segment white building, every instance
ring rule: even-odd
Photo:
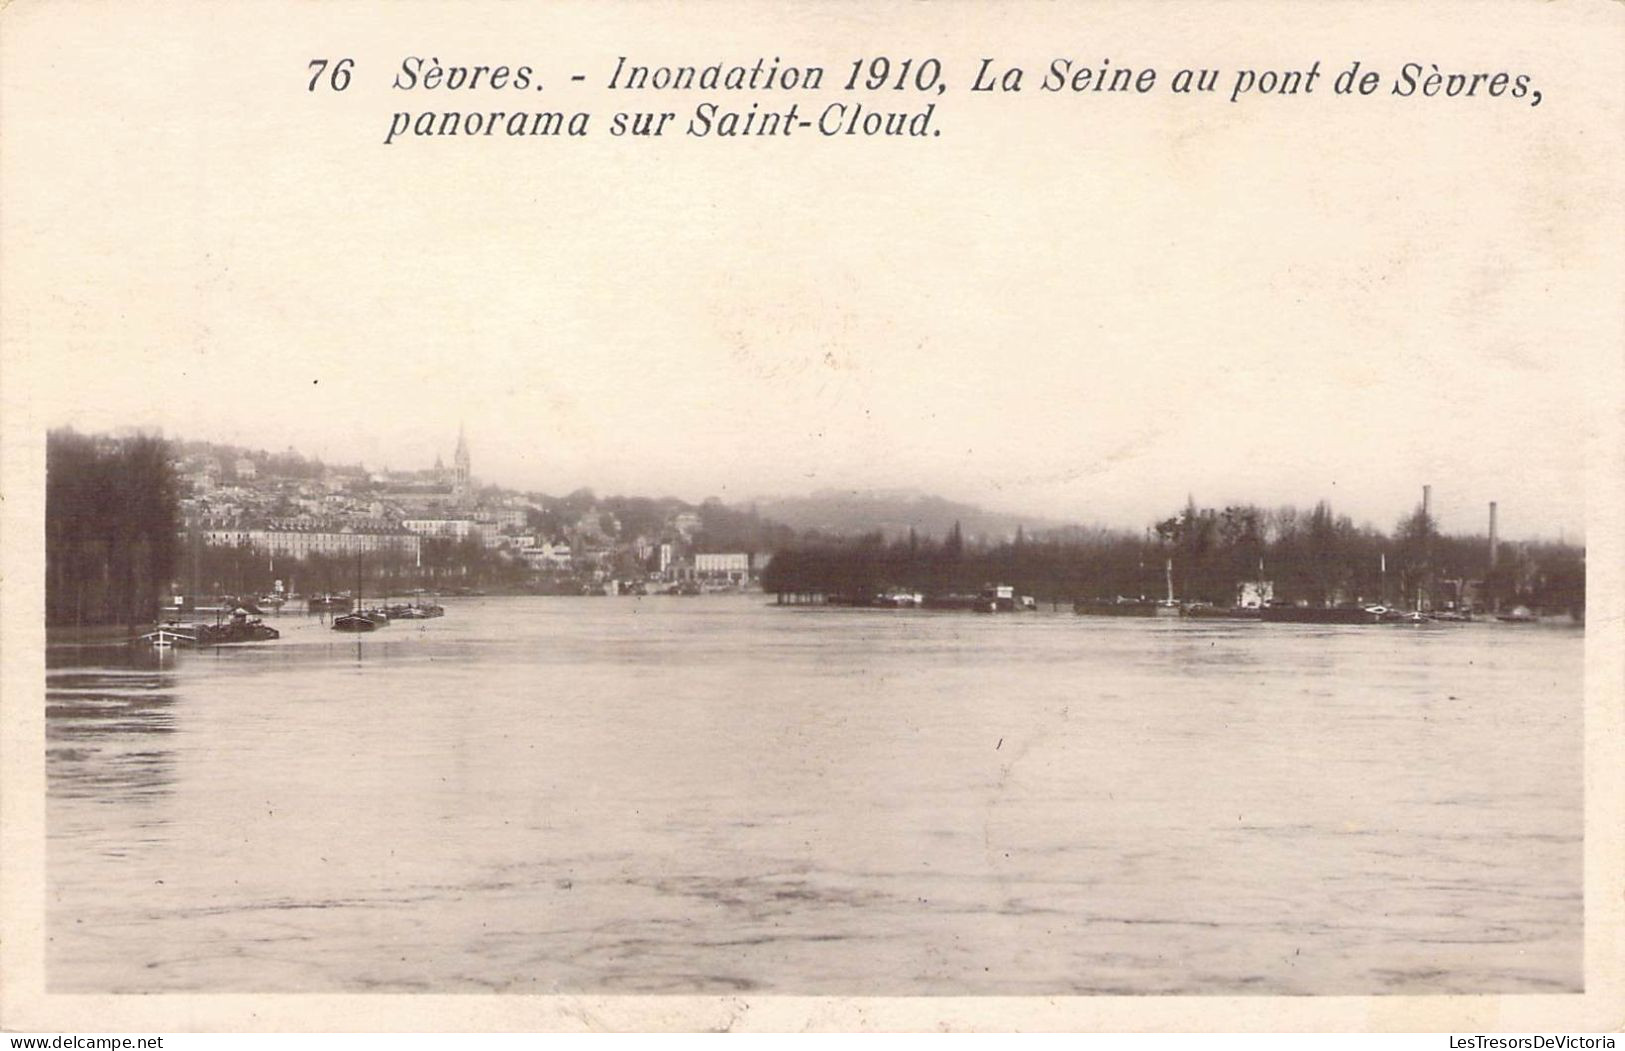
[[[209,546],[246,546],[274,557],[304,558],[314,554],[332,557],[351,557],[388,551],[416,562],[420,552],[420,539],[417,535],[387,526],[319,524],[302,525],[290,522],[285,524],[220,526],[199,530],[202,541]]]
[[[404,531],[380,528],[318,527],[307,529],[269,527],[251,531],[250,543],[258,549],[278,556],[300,558],[313,554],[340,557],[349,557],[378,552],[394,552],[415,561],[419,557],[420,538]]]
[[[420,536],[436,538],[462,540],[472,537],[479,538],[485,531],[480,528],[479,524],[470,519],[406,519],[401,522],[402,528]]]
[[[572,564],[572,550],[568,544],[545,543],[540,545],[521,548],[519,553],[532,568],[569,569]]]
[[[1259,608],[1269,605],[1274,599],[1273,581],[1261,580],[1259,581],[1246,581],[1238,585],[1236,605],[1245,608]]]
[[[214,526],[198,530],[201,543],[207,546],[241,546],[251,543],[253,530],[245,525],[231,525],[227,526]]]
[[[748,580],[751,575],[751,556],[747,553],[712,553],[694,555],[694,567],[697,577],[725,578],[737,581]]]
[[[473,518],[477,523],[489,525],[499,531],[517,531],[525,528],[528,523],[528,514],[525,508],[495,508],[478,511]]]

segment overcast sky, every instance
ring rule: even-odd
[[[276,25],[261,40],[220,43],[215,90],[189,100],[196,113],[178,120],[170,77],[108,77],[98,55],[61,54],[56,80],[85,86],[69,121],[41,84],[7,137],[53,165],[11,181],[30,227],[29,262],[49,280],[10,346],[27,346],[39,425],[159,425],[170,433],[407,469],[449,456],[464,421],[479,478],[511,487],[742,499],[831,488],[910,487],[1013,512],[1137,527],[1195,497],[1202,503],[1328,501],[1360,520],[1391,528],[1431,482],[1447,530],[1483,530],[1486,502],[1498,499],[1507,536],[1579,534],[1585,525],[1584,462],[1593,371],[1618,355],[1596,327],[1595,257],[1607,236],[1553,202],[1608,191],[1614,176],[1574,152],[1563,108],[1440,110],[1380,101],[1361,107],[1176,107],[1166,101],[948,98],[940,102],[942,137],[926,141],[450,140],[380,144],[394,99],[384,71],[415,48],[409,40],[374,39],[360,60],[374,75],[340,98],[256,86],[290,75]],[[534,62],[607,75],[617,51],[659,51],[654,31],[631,23],[603,29],[617,46],[536,45]],[[461,24],[439,50],[495,59],[515,49],[495,29]],[[195,67],[197,43],[159,37],[150,68]],[[1004,52],[1047,60],[1051,45],[1014,34]],[[725,52],[753,59],[764,43],[737,29]],[[974,50],[945,61],[968,81]],[[767,52],[790,50],[796,34],[781,28]],[[583,87],[574,109],[606,98]]]

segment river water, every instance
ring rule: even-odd
[[[274,617],[281,641],[198,653],[53,646],[48,655],[48,988],[53,991],[987,994],[1194,993],[1353,994],[1579,991],[1582,980],[1582,633],[1573,629],[1496,624],[1342,628],[1236,622],[773,608],[761,596],[446,599],[447,617],[346,637],[305,616]]]

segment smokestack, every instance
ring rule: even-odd
[[[1431,518],[1431,485],[1423,485],[1422,511],[1424,516]]]
[[[1497,503],[1493,501],[1489,503],[1489,565],[1492,570],[1498,563],[1498,534]]]

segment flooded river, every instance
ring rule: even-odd
[[[770,607],[760,595],[719,598],[450,598],[447,617],[346,637],[305,616],[277,616],[280,642],[195,653],[53,646],[48,667],[48,988],[53,991],[939,994],[1551,992],[1582,987],[1582,634],[1575,629],[1496,624],[1345,628],[1215,621],[1136,621],[1047,613],[994,616]]]

